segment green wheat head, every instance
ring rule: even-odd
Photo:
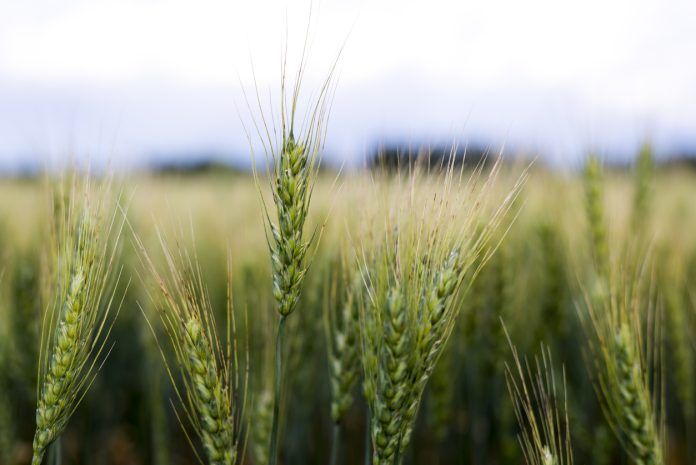
[[[108,184],[93,189],[88,180],[74,175],[54,197],[55,203],[51,254],[51,283],[49,287],[53,296],[53,302],[44,315],[41,336],[37,393],[36,428],[33,443],[33,464],[40,464],[48,446],[60,435],[94,379],[111,327],[109,316],[114,295],[110,288],[114,287],[116,249],[112,240],[120,235],[121,225],[116,224],[116,214],[109,215]]]
[[[519,183],[492,214],[483,208],[483,197],[491,193],[489,189],[499,167],[497,164],[487,182],[478,192],[467,199],[456,198],[450,190],[453,180],[451,170],[423,190],[411,178],[405,187],[396,182],[396,194],[385,211],[389,212],[386,227],[373,249],[365,251],[364,278],[368,288],[368,300],[361,316],[361,329],[363,349],[364,391],[372,416],[371,432],[375,465],[390,464],[399,461],[410,440],[424,390],[453,328],[459,308],[453,303],[459,290],[468,288],[476,273],[470,271],[507,211],[519,188]]]
[[[659,348],[652,315],[655,310],[646,303],[642,286],[634,283],[622,291],[614,289],[602,304],[587,297],[588,314],[590,322],[588,326],[592,367],[597,383],[597,392],[607,420],[622,444],[625,451],[636,463],[644,465],[660,465],[664,464],[662,426],[659,414],[660,384],[650,376],[659,372],[652,365],[659,362]]]
[[[637,158],[634,174],[634,192],[631,225],[634,232],[641,233],[646,226],[650,210],[650,202],[652,183],[654,175],[654,169],[653,150],[651,145],[646,142],[641,148]]]
[[[607,234],[604,201],[604,187],[603,168],[599,159],[595,156],[590,156],[586,161],[584,177],[585,188],[586,208],[587,216],[590,228],[592,258],[597,276],[604,281],[609,278],[609,250]],[[608,284],[603,283],[604,287]]]
[[[333,421],[338,424],[353,403],[355,387],[360,377],[360,337],[359,330],[360,308],[364,285],[359,270],[344,265],[341,273],[343,282],[340,289],[336,289],[336,285],[332,286],[325,312],[325,330],[327,342],[330,384],[331,388],[331,416]],[[341,292],[341,299],[334,294]]]
[[[207,463],[211,465],[233,465],[241,460],[240,442],[246,387],[245,364],[240,362],[236,342],[236,329],[230,294],[228,298],[224,339],[219,337],[212,307],[197,259],[180,249],[176,255],[167,247],[164,238],[160,238],[168,272],[166,277],[162,276],[140,242],[141,254],[156,281],[160,294],[155,301],[162,304],[161,319],[172,347],[174,359],[169,361],[162,350],[169,375],[183,409],[185,417],[202,443]],[[180,422],[193,448],[193,442],[179,415]]]
[[[310,264],[312,247],[318,239],[317,230],[307,237],[305,227],[313,190],[319,171],[334,83],[335,62],[303,119],[302,126],[296,125],[301,86],[307,60],[303,54],[292,91],[288,98],[287,86],[286,61],[282,66],[279,128],[269,126],[271,122],[266,119],[257,92],[257,99],[261,122],[253,121],[265,152],[273,205],[275,209],[275,222],[264,203],[266,226],[270,233],[267,239],[271,255],[272,283],[272,293],[281,316],[287,316],[295,310],[302,288],[302,284]]]

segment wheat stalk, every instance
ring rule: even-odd
[[[316,245],[319,237],[317,230],[307,238],[304,230],[314,186],[318,175],[333,89],[333,79],[336,66],[335,62],[305,115],[303,127],[296,127],[297,110],[300,99],[300,90],[306,64],[305,45],[292,91],[288,110],[286,86],[286,55],[281,66],[280,121],[280,141],[271,136],[272,131],[263,112],[257,89],[257,100],[261,123],[253,121],[266,152],[271,190],[276,221],[273,221],[264,201],[265,225],[269,233],[267,239],[271,258],[272,294],[276,302],[279,318],[276,340],[273,419],[270,442],[270,464],[275,465],[277,461],[278,433],[282,385],[282,357],[287,317],[294,311],[298,303],[304,280],[312,259],[311,248]],[[254,163],[254,176],[260,192],[256,168]],[[247,98],[247,105],[251,108]]]

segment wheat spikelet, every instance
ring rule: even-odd
[[[634,176],[634,187],[633,208],[631,214],[631,222],[632,230],[637,233],[642,233],[645,228],[650,208],[650,195],[653,173],[653,153],[652,146],[646,142],[642,146],[638,155]]]
[[[246,376],[241,376],[243,367],[238,358],[236,342],[236,327],[229,292],[227,298],[226,342],[223,346],[219,340],[212,309],[198,263],[196,258],[181,250],[176,257],[167,247],[164,237],[159,236],[169,273],[169,279],[162,277],[140,241],[136,238],[142,258],[149,268],[159,288],[164,307],[161,318],[174,352],[175,360],[170,362],[165,358],[169,375],[187,418],[202,443],[207,461],[210,465],[232,465],[239,462],[241,454],[239,448],[246,382]],[[178,383],[171,368],[175,364],[182,380]]]
[[[410,440],[423,392],[453,328],[459,308],[453,304],[459,288],[468,288],[477,271],[472,269],[495,229],[502,220],[519,188],[518,183],[513,191],[491,215],[481,222],[482,208],[481,196],[486,195],[491,184],[486,183],[474,197],[460,218],[448,207],[457,204],[457,214],[466,201],[450,197],[451,171],[447,171],[444,179],[435,179],[434,196],[429,191],[420,192],[414,177],[410,178],[404,198],[410,200],[397,205],[392,214],[393,223],[388,225],[375,248],[365,253],[364,271],[368,285],[368,302],[361,316],[365,396],[371,411],[371,430],[374,460],[377,465],[398,463]],[[494,179],[498,168],[496,164],[488,181]],[[427,212],[428,222],[421,217],[419,212]],[[419,205],[416,199],[431,199]],[[401,201],[397,191],[396,202]]]
[[[372,423],[371,428],[375,464],[391,463],[391,459],[397,452],[402,425],[402,419],[407,378],[407,364],[404,359],[409,356],[412,343],[406,333],[406,314],[401,306],[401,298],[398,290],[391,290],[385,304],[386,309],[384,317],[384,340],[381,347],[369,342],[363,356],[363,360],[366,379],[364,385],[365,395],[371,410]],[[379,324],[370,322],[363,330],[368,340],[378,339]]]
[[[316,233],[306,238],[305,225],[313,190],[319,171],[331,97],[335,65],[331,68],[316,97],[310,106],[302,127],[296,127],[296,112],[299,104],[300,90],[306,63],[303,54],[291,97],[290,111],[286,105],[286,65],[283,61],[280,99],[281,103],[280,140],[274,139],[270,134],[277,128],[269,128],[263,112],[260,116],[263,128],[254,121],[269,162],[268,172],[276,221],[272,219],[264,202],[266,226],[270,232],[268,242],[271,258],[272,280],[272,294],[276,302],[279,314],[284,318],[295,310],[309,264],[308,253],[319,237]],[[258,175],[254,164],[255,177],[258,183]]]
[[[614,398],[609,402],[613,402],[619,417],[614,419],[625,435],[628,452],[639,464],[648,465],[657,465],[663,463],[661,448],[659,442],[652,410],[650,394],[645,385],[639,358],[635,351],[634,337],[627,324],[623,324],[614,338],[614,345],[613,350],[616,361],[615,385],[611,394]]]
[[[450,254],[436,274],[433,284],[426,292],[426,296],[423,301],[416,337],[416,358],[410,381],[407,404],[404,416],[405,427],[401,433],[401,450],[408,446],[418,411],[423,390],[434,369],[454,324],[458,307],[451,305],[452,300],[468,269],[463,267],[458,251],[454,250]]]
[[[591,244],[592,255],[596,272],[601,281],[609,278],[609,250],[605,220],[603,175],[601,164],[597,157],[592,156],[587,159],[585,167],[585,184],[586,206],[587,215],[590,228]]]
[[[300,295],[301,285],[307,270],[305,259],[310,243],[303,238],[304,226],[308,208],[310,181],[314,173],[309,161],[309,154],[304,143],[297,143],[291,130],[284,142],[277,164],[273,186],[274,200],[278,216],[278,224],[270,223],[274,245],[271,250],[272,275],[273,279],[273,295],[277,303],[280,314],[286,317],[294,310]]]
[[[217,365],[210,341],[203,335],[201,322],[193,316],[185,324],[184,346],[190,365],[194,391],[192,398],[200,418],[200,432],[210,465],[230,465],[236,463],[237,453],[232,421],[232,409],[223,383],[220,378]]]
[[[81,349],[78,333],[80,322],[80,314],[84,308],[84,271],[79,264],[74,271],[67,296],[62,320],[58,327],[56,341],[43,387],[43,391],[38,403],[36,419],[37,427],[33,445],[35,452],[35,461],[40,462],[43,452],[49,444],[55,440],[67,419],[63,415],[67,413],[62,405],[62,399],[68,392],[68,388],[73,381],[75,375],[73,367]]]
[[[334,423],[339,423],[354,401],[354,389],[358,381],[360,369],[359,323],[360,299],[362,295],[363,282],[359,272],[353,271],[352,279],[344,279],[347,283],[343,299],[330,298],[325,314],[325,329],[327,340],[330,385],[331,389],[331,416]],[[333,309],[333,303],[340,306],[338,312]],[[338,290],[334,289],[330,292],[335,294]]]
[[[54,303],[45,316],[42,330],[36,415],[36,428],[33,443],[33,465],[40,464],[47,448],[61,433],[95,376],[94,369],[110,331],[107,319],[113,298],[107,292],[114,266],[115,248],[109,251],[109,240],[115,223],[105,223],[105,195],[108,191],[108,184],[99,193],[92,192],[88,181],[75,178],[55,212],[53,263],[54,291]]]
[[[607,420],[630,457],[638,463],[646,465],[662,465],[664,461],[659,417],[653,401],[653,395],[660,396],[651,391],[651,386],[660,386],[657,382],[650,380],[649,374],[656,373],[650,366],[650,357],[642,355],[642,350],[647,350],[648,355],[658,342],[649,338],[645,343],[640,323],[646,319],[641,316],[641,311],[645,310],[643,287],[635,283],[623,293],[613,290],[602,306],[586,297],[590,324],[586,324],[594,366],[592,370],[597,378],[597,392]],[[659,363],[657,356],[653,363]]]

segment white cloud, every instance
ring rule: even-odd
[[[342,62],[340,91],[352,97],[350,110],[335,109],[345,115],[343,138],[365,141],[382,130],[386,132],[425,133],[438,124],[446,131],[464,124],[483,127],[505,139],[514,127],[526,128],[530,138],[547,146],[564,145],[553,138],[566,138],[576,144],[599,144],[616,139],[608,136],[608,120],[669,133],[671,128],[696,132],[696,101],[692,90],[696,77],[696,27],[696,2],[689,0],[482,0],[452,1],[376,0],[370,1],[314,0],[310,81],[320,79],[350,31]],[[162,103],[156,98],[148,99],[145,90],[161,87],[220,92],[218,99],[229,97],[240,79],[249,86],[251,61],[262,86],[272,86],[278,81],[281,46],[289,23],[290,53],[296,55],[302,44],[311,1],[251,0],[103,0],[89,1],[43,0],[3,4],[0,16],[0,83],[21,83],[25,92],[31,92],[30,82],[43,89],[53,86],[99,89],[124,96],[125,114]],[[112,120],[118,99],[114,98],[100,110]],[[76,93],[75,102],[94,98],[90,93]],[[558,116],[568,122],[561,131],[553,123]],[[24,103],[40,106],[35,94]],[[430,98],[433,89],[449,93]],[[384,105],[400,108],[397,116]],[[93,102],[90,111],[100,113]],[[198,141],[207,137],[201,130]]]

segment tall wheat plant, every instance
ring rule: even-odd
[[[308,108],[306,115],[298,123],[297,112],[300,103],[300,91],[306,64],[304,51],[292,90],[288,96],[286,66],[284,59],[282,67],[280,102],[280,128],[270,127],[258,101],[262,124],[256,124],[268,161],[268,175],[275,214],[270,213],[268,206],[264,203],[265,218],[271,262],[272,280],[272,294],[276,303],[279,319],[276,339],[273,416],[270,442],[269,465],[277,464],[280,405],[283,377],[282,358],[286,320],[296,309],[307,272],[312,260],[314,248],[318,241],[320,229],[315,228],[309,235],[305,230],[313,189],[318,176],[333,88],[334,65]],[[258,186],[259,177],[255,168],[254,172]]]
[[[581,312],[588,338],[591,357],[589,370],[596,378],[597,393],[607,420],[628,455],[639,465],[664,465],[664,443],[660,415],[662,398],[659,371],[661,362],[655,301],[651,280],[647,279],[649,267],[649,253],[638,248],[626,257],[611,256],[603,208],[602,167],[596,158],[590,158],[586,168],[585,182],[588,219],[591,232],[595,274],[598,285],[585,296],[586,312]]]

